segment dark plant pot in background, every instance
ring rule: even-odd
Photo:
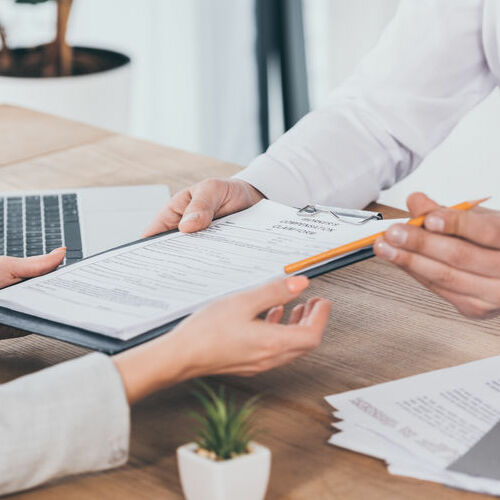
[[[80,121],[118,132],[128,132],[130,116],[131,74],[131,63],[128,57],[120,53],[109,50],[85,47],[73,47],[72,76],[44,77],[42,69],[47,46],[40,46],[33,48],[18,48],[11,51],[14,63],[9,73],[0,73],[0,103],[16,105]]]

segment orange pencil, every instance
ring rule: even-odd
[[[290,264],[285,266],[284,269],[286,274],[290,274],[311,266],[315,265],[324,261],[329,260],[347,253],[355,251],[371,245],[381,236],[385,234],[385,231],[384,231],[363,238],[353,242],[345,244],[339,247],[322,252],[318,254]],[[489,199],[489,197],[478,200],[464,202],[448,208],[450,208],[457,210],[469,210]],[[416,226],[423,226],[426,215],[409,220],[407,223]]]

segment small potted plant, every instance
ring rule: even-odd
[[[54,3],[56,8],[54,23],[55,36],[53,40],[37,46],[19,47],[10,47],[9,31],[0,18],[0,103],[18,105],[89,123],[125,133],[128,129],[131,82],[131,63],[129,57],[121,53],[103,48],[72,46],[67,42],[67,34],[73,0],[15,0],[15,4],[44,4],[48,2]]]
[[[203,412],[190,414],[199,422],[196,441],[179,447],[177,451],[178,464],[182,487],[187,500],[261,500],[265,497],[270,473],[271,457],[270,450],[252,440],[255,434],[253,418],[256,407],[256,398],[251,398],[238,408],[233,397],[226,397],[223,385],[217,392],[205,383],[200,382],[202,391],[195,394],[203,407]]]

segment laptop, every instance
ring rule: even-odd
[[[21,191],[0,193],[0,255],[24,257],[48,253],[56,248],[63,246],[67,247],[65,264],[71,264],[83,258],[138,239],[156,214],[164,205],[170,197],[169,188],[164,185],[143,185],[139,186],[128,186],[36,191]]]

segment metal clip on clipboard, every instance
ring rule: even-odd
[[[297,215],[304,217],[311,217],[319,214],[320,213],[328,213],[333,216],[337,220],[348,224],[357,225],[361,225],[366,223],[371,220],[379,220],[383,219],[382,213],[361,210],[349,209],[317,205],[306,205],[298,210]]]

